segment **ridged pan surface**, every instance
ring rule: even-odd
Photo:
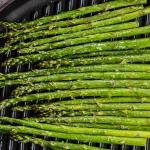
[[[17,21],[20,22],[28,20],[33,20],[37,18],[39,18],[43,16],[52,15],[62,11],[67,11],[81,7],[98,3],[102,3],[107,1],[109,0],[20,0],[6,0],[3,4],[1,1],[0,5],[0,19],[3,20]],[[0,150],[47,150],[46,148],[42,148],[39,146],[32,144],[25,144],[12,141],[8,136],[0,134]],[[111,145],[99,143],[99,147],[107,148],[113,150],[148,150],[150,149],[149,142],[150,144],[149,140],[147,143],[148,143],[146,147],[129,146],[123,145],[117,145],[111,144]],[[22,117],[26,117],[32,115],[27,112],[19,113],[12,112],[9,110],[4,110],[0,112],[0,116],[5,116],[5,115],[18,118]],[[19,65],[15,68],[9,68],[11,67],[7,66],[4,68],[0,68],[0,72],[6,73],[14,71],[22,71],[26,68],[24,66]],[[5,99],[9,96],[10,92],[12,89],[6,87],[2,89],[0,89],[0,100]],[[146,25],[150,24],[150,15],[146,16],[138,19],[141,24]],[[9,57],[14,54],[9,53],[7,56],[0,56],[0,60],[3,60],[4,57]],[[28,63],[28,69],[32,69],[32,65]],[[0,44],[4,43],[0,40]],[[3,7],[1,7],[2,3]],[[150,35],[146,35],[144,36],[148,36]],[[148,3],[150,3],[150,0],[149,1]]]

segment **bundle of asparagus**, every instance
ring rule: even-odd
[[[150,38],[142,37],[138,38],[137,36],[150,33],[150,26],[141,26],[133,19],[146,15],[150,13],[150,7],[144,7],[143,4],[146,4],[146,0],[114,0],[101,4],[85,7],[51,16],[44,17],[40,19],[29,22],[20,23],[0,22],[0,25],[7,28],[7,32],[0,35],[6,42],[4,46],[0,48],[0,54],[4,55],[11,52],[17,52],[15,57],[11,56],[1,63],[2,67],[21,65],[25,65],[29,63],[35,64],[33,70],[24,72],[0,73],[0,88],[7,87],[15,87],[10,96],[0,102],[0,111],[8,107],[17,112],[30,111],[33,117],[17,119],[9,117],[0,117],[0,132],[11,135],[14,140],[26,143],[30,142],[36,144],[53,149],[64,149],[79,150],[77,149],[96,150],[100,149],[107,150],[104,148],[99,148],[99,143],[114,144],[122,144],[140,146],[145,146],[148,137],[150,139],[150,83]],[[50,139],[44,139],[43,136],[50,137]],[[24,101],[26,105],[22,105]]]

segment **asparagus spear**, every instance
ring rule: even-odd
[[[13,39],[10,41],[9,42],[10,44],[15,43],[19,41],[23,41],[29,39],[34,39],[42,36],[55,35],[61,34],[72,33],[80,31],[89,29],[98,27],[120,23],[132,20],[138,17],[140,17],[144,15],[146,15],[150,13],[150,7],[147,7],[147,8],[140,10],[138,10],[138,11],[127,14],[112,18],[100,21],[95,22],[88,24],[83,24],[71,27],[65,28],[60,28],[49,31],[44,31],[46,32],[40,31],[33,33],[31,33],[27,35],[21,36],[23,35],[18,36],[14,39]]]
[[[33,78],[32,75],[26,72],[23,77],[22,75],[21,77],[22,73],[18,73],[18,76],[16,73],[6,74],[8,75],[5,80],[0,82],[0,87],[8,86],[13,85],[24,85],[33,83],[48,82],[64,81],[81,80],[94,79],[92,80],[108,79],[112,80],[127,79],[134,79],[141,80],[139,79],[146,80],[150,79],[150,74],[146,72],[102,72],[98,72],[74,73],[56,74],[52,75],[48,75],[48,71],[46,76],[38,76],[38,74],[33,74]],[[14,81],[13,79],[14,77]]]
[[[14,97],[19,96],[26,94],[28,94],[36,91],[37,92],[47,91],[62,90],[67,90],[84,89],[102,88],[140,88],[149,89],[150,87],[150,81],[148,80],[90,80],[80,80],[80,81],[62,82],[50,82],[42,83],[32,84],[24,86],[19,87],[14,90],[13,90],[11,95]]]
[[[10,98],[12,99],[6,99],[0,102],[0,109],[2,109],[6,107],[12,106],[19,103],[20,102],[30,102],[41,101],[45,101],[50,100],[48,101],[55,99],[72,98],[72,99],[78,97],[90,97],[88,96],[95,97],[99,97],[97,96],[104,97],[116,97],[114,96],[123,97],[125,96],[130,97],[149,97],[150,95],[150,89],[146,89],[132,88],[131,89],[121,88],[112,89],[108,88],[103,88],[105,89],[88,89],[72,90],[68,90],[58,91],[60,90],[53,92],[41,93],[28,95],[20,97]]]
[[[113,31],[127,29],[134,28],[139,26],[139,23],[137,22],[131,22],[127,23],[120,24],[114,25],[112,25],[104,27],[96,28],[83,31],[77,32],[70,34],[66,34],[50,37],[42,39],[38,39],[34,41],[30,42],[32,41],[26,43],[22,42],[23,43],[19,43],[16,45],[11,45],[5,46],[5,47],[0,49],[0,53],[2,53],[12,51],[17,49],[26,48],[32,47],[44,44],[52,42],[61,41],[65,39],[69,39],[77,37],[83,37],[87,35],[92,35],[92,34],[108,32]]]
[[[94,43],[87,44],[83,45],[68,47],[60,49],[57,49],[49,51],[40,51],[40,53],[38,54],[28,54],[24,56],[19,56],[15,58],[11,58],[5,61],[2,65],[9,65],[26,64],[32,62],[36,62],[44,60],[56,59],[71,55],[82,54],[90,52],[95,52],[109,50],[118,50],[133,49],[137,49],[148,48],[150,45],[150,38],[140,38],[142,39],[130,40],[125,40],[108,42]],[[41,48],[42,50],[42,46],[40,46]]]
[[[107,56],[103,57],[97,56],[99,57],[85,58],[70,59],[68,58],[67,60],[67,58],[55,60],[44,61],[39,63],[38,66],[41,68],[48,68],[60,66],[78,66],[85,65],[102,64],[114,64],[119,63],[123,64],[132,63],[143,63],[150,62],[150,54],[143,54],[139,55],[139,54],[137,55],[133,55],[117,56]]]
[[[144,131],[150,131],[150,127],[148,126],[130,125],[131,126],[127,125],[119,125],[115,124],[117,125],[113,124],[114,125],[108,124],[101,124],[97,123],[99,124],[93,123],[88,124],[86,123],[73,123],[69,124],[65,123],[55,123],[55,125],[59,125],[57,124],[61,125],[78,127],[82,127],[86,128],[84,127],[90,128],[94,128],[107,129],[111,129],[126,130],[131,130],[135,131],[133,130]]]
[[[43,147],[52,148],[56,149],[55,148],[66,150],[65,149],[69,150],[67,149],[74,150],[107,150],[103,148],[99,148],[91,146],[90,146],[83,144],[77,144],[69,143],[54,141],[47,141],[39,138],[31,137],[33,136],[19,135],[14,135],[13,138],[18,141],[20,141],[24,143],[29,143],[29,142],[40,145]]]
[[[148,2],[145,0],[120,0],[118,1],[112,1],[101,4],[94,5],[92,6],[84,7],[74,10],[66,12],[61,13],[56,15],[44,17],[37,20],[31,21],[32,22],[22,23],[15,27],[18,28],[29,28],[35,26],[39,26],[44,24],[49,23],[56,21],[58,21],[64,19],[71,18],[75,18],[79,16],[83,16],[84,15],[93,13],[98,12],[99,12],[112,9],[117,8],[128,6],[136,5],[141,4],[145,4]]]
[[[35,114],[38,115],[40,117],[59,117],[63,116],[68,117],[83,116],[112,116],[127,117],[142,118],[149,118],[150,116],[150,111],[134,111],[126,110],[122,110],[116,111],[118,110],[112,111],[108,111],[110,110],[104,111],[97,111],[99,110],[94,111],[90,110],[80,111],[74,111],[70,110],[68,111],[64,110],[66,111],[62,111],[55,113],[57,112],[46,111],[46,112]]]
[[[51,73],[49,69],[40,69],[42,70],[37,70],[25,72],[21,72],[17,73],[16,72],[7,74],[2,74],[2,78],[1,84],[8,85],[25,84],[34,83],[52,81],[65,81],[78,80],[95,79],[128,79],[143,79],[147,80],[150,79],[150,74],[146,72],[125,72],[100,72],[96,71],[92,72],[88,72],[76,73],[77,72],[71,73],[53,74],[51,76]],[[2,81],[6,80],[3,83]]]
[[[44,123],[66,123],[70,124],[75,123],[87,123],[91,124],[96,123],[100,124],[99,123],[115,125],[128,125],[145,126],[149,126],[150,122],[150,119],[148,118],[129,118],[125,117],[109,116],[77,116],[73,117],[66,117],[52,118],[48,117],[32,118],[28,118],[25,120],[30,121],[34,121]]]
[[[113,104],[112,103],[110,104],[106,104],[99,103],[95,104],[90,105],[88,104],[76,105],[66,105],[68,106],[62,105],[58,106],[54,104],[48,104],[34,105],[33,108],[34,110],[38,112],[38,111],[42,113],[45,112],[50,112],[57,111],[55,112],[66,111],[87,111],[92,112],[104,110],[110,111],[117,110],[129,110],[133,111],[136,110],[149,111],[150,109],[149,103],[120,103],[122,104],[117,103]],[[128,116],[128,112],[126,112],[126,116]],[[107,114],[106,112],[106,115],[109,115],[109,113]],[[139,115],[135,116],[138,117],[138,116]],[[130,117],[130,114],[129,115]]]
[[[30,71],[26,73],[23,72],[19,73],[12,73],[4,75],[6,79],[25,78],[31,77],[34,76],[51,75],[55,74],[68,73],[78,73],[101,72],[101,73],[104,72],[143,72],[148,73],[150,70],[150,66],[147,64],[107,64],[103,65],[89,65],[83,66],[69,67],[65,67],[46,69],[42,69],[38,70]],[[24,76],[21,76],[22,75]]]
[[[110,51],[105,51],[91,52],[82,54],[72,55],[71,57],[71,55],[67,57],[67,56],[61,59],[65,59],[65,58],[69,59],[73,58],[71,59],[80,58],[84,58],[95,57],[99,56],[103,57],[106,56],[110,56],[110,57],[115,55],[116,56],[120,56],[120,57],[128,55],[138,55],[136,54],[141,55],[146,54],[150,54],[150,51],[147,49],[140,49],[136,50],[132,49],[134,50],[124,50],[116,51],[118,50],[114,51],[116,50],[112,51],[114,50]]]
[[[75,105],[90,104],[103,104],[112,103],[110,104],[116,103],[114,104],[119,103],[148,103],[150,102],[150,98],[148,97],[141,97],[143,98],[137,97],[120,97],[104,98],[99,97],[97,98],[93,98],[85,99],[87,98],[81,99],[72,99],[74,100],[61,101],[53,103],[55,105],[59,105],[57,106],[62,105],[68,106],[72,105],[77,106]],[[32,106],[17,106],[12,109],[15,111],[22,111],[33,110],[33,108],[37,107],[34,105],[30,105]],[[49,106],[49,103],[48,104]]]
[[[105,64],[107,65],[96,65],[90,66],[90,65],[78,67],[64,67],[52,69],[45,69],[35,70],[24,73],[25,72],[17,73],[12,73],[4,75],[4,76],[6,79],[10,79],[21,78],[19,79],[25,78],[37,76],[41,76],[43,75],[48,76],[53,74],[66,73],[82,73],[99,72],[97,73],[106,72],[124,72],[145,72],[145,73],[149,72],[149,65],[145,64],[113,64],[109,65]]]
[[[76,99],[64,101],[55,102],[54,104],[57,105],[65,105],[67,106],[72,105],[76,106],[74,105],[90,104],[95,104],[102,103],[100,104],[115,103],[146,103],[150,102],[150,98],[148,97],[141,97],[143,98],[137,97],[118,97],[106,98],[102,98],[98,97],[100,98],[92,98],[84,99],[86,98],[82,99]],[[12,109],[15,111],[24,111],[33,109],[34,105],[29,105],[31,106],[17,106]]]
[[[142,131],[137,131],[119,130],[106,129],[88,128],[84,128],[76,127],[66,126],[60,125],[62,126],[46,124],[42,123],[38,123],[33,121],[30,122],[25,120],[18,119],[6,117],[0,117],[0,120],[5,122],[16,123],[25,127],[32,127],[34,130],[34,127],[37,131],[37,129],[42,130],[50,131],[58,133],[75,134],[83,134],[88,136],[89,135],[109,136],[119,137],[140,138],[148,138],[150,136],[150,132]]]
[[[12,133],[12,135],[15,131],[15,134],[25,134],[45,136],[49,137],[53,137],[65,139],[70,139],[85,142],[91,142],[100,143],[98,142],[113,144],[122,144],[131,145],[144,146],[146,143],[146,138],[132,138],[124,137],[106,136],[91,135],[79,134],[69,134],[56,132],[50,131],[48,131],[32,128],[22,126],[18,126],[0,125],[0,130],[4,131],[5,132]]]
[[[53,104],[58,105],[67,105],[65,106],[70,105],[74,105],[89,104],[96,104],[100,103],[105,104],[110,103],[114,104],[112,103],[142,103],[149,102],[150,97],[149,99],[149,97],[141,97],[143,98],[135,97],[113,97],[111,98],[96,98],[90,99],[92,98],[86,99],[75,99],[66,101],[56,102]]]

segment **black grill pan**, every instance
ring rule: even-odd
[[[0,0],[0,20],[4,20],[22,22],[28,20],[33,20],[39,18],[43,16],[52,15],[62,11],[67,11],[81,7],[105,2],[110,0]],[[46,150],[48,149],[32,144],[24,144],[15,142],[11,140],[8,136],[0,134],[0,150]],[[148,144],[144,147],[131,146],[123,145],[105,144],[99,143],[98,147],[108,148],[112,150],[150,150],[150,141],[148,138],[147,143]],[[18,118],[28,116],[32,115],[27,112],[20,114],[12,112],[9,111],[11,110],[5,110],[0,112],[0,116],[5,116],[5,115],[14,117]],[[0,72],[6,73],[14,71],[24,71],[25,67],[19,65],[15,68],[10,68],[7,66],[4,68],[0,68]],[[4,99],[8,97],[12,89],[6,87],[2,89],[0,89],[0,100]],[[141,24],[150,24],[150,15],[146,16],[138,19]],[[0,62],[1,60],[2,62],[5,57],[9,57],[14,54],[9,53],[5,56],[0,56]],[[32,69],[32,65],[28,64],[27,68],[28,70]],[[4,42],[1,38],[0,40],[0,44],[1,46]],[[0,31],[3,32],[2,28]],[[150,3],[150,0],[147,2]],[[144,36],[148,36],[150,35],[146,35]]]

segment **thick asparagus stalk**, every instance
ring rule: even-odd
[[[112,103],[110,104],[116,103],[114,104],[119,103],[148,103],[150,102],[150,98],[148,97],[141,97],[143,98],[137,97],[113,97],[111,98],[97,98],[81,99],[76,99],[64,101],[61,101],[53,103],[55,105],[63,105],[68,106],[72,105],[77,106],[75,105],[91,104],[103,104]],[[33,110],[35,107],[35,105],[30,105],[32,106],[17,106],[12,109],[15,111],[22,111]]]
[[[103,104],[112,103],[142,103],[149,102],[150,97],[149,99],[149,97],[141,97],[143,98],[135,97],[113,97],[111,98],[96,98],[90,99],[92,98],[86,99],[75,99],[66,101],[56,102],[53,104],[60,105],[67,105],[65,106],[70,105],[77,105],[88,104],[92,104],[105,103]]]
[[[20,102],[27,102],[44,101],[56,99],[71,98],[73,98],[71,99],[78,97],[84,97],[88,96],[95,97],[101,96],[99,97],[114,97],[116,96],[121,97],[125,96],[130,97],[149,97],[150,95],[150,89],[146,89],[132,88],[131,89],[121,88],[112,89],[108,88],[103,88],[105,89],[88,89],[72,90],[68,90],[58,91],[60,90],[53,92],[41,93],[28,95],[20,97],[10,98],[12,99],[6,99],[0,102],[0,109],[2,109],[6,107],[12,106],[19,103]]]
[[[49,43],[51,42],[62,41],[62,40],[74,38],[79,37],[83,37],[87,35],[90,35],[100,33],[108,32],[112,31],[116,31],[126,29],[135,28],[139,26],[139,23],[137,22],[131,22],[127,23],[114,25],[103,27],[91,29],[83,31],[77,32],[70,34],[66,34],[50,37],[42,39],[38,39],[34,41],[30,42],[32,41],[26,43],[22,42],[24,43],[19,43],[16,45],[12,45],[12,46],[8,44],[8,46],[4,46],[6,47],[0,49],[0,53],[2,53],[12,51],[17,49],[21,49],[27,47],[27,48],[36,46]]]
[[[41,82],[52,81],[67,81],[76,80],[81,79],[79,80],[86,79],[150,79],[150,75],[146,72],[125,72],[105,72],[93,71],[84,73],[84,72],[79,73],[73,72],[75,73],[69,73],[55,74],[51,74],[50,69],[42,69],[40,70],[36,70],[25,72],[17,72],[6,74],[1,74],[1,85],[3,80],[5,80],[5,85],[22,84]]]
[[[55,105],[63,105],[68,106],[72,105],[76,106],[74,105],[90,104],[99,104],[97,103],[103,104],[112,103],[110,104],[117,103],[146,103],[150,102],[150,98],[148,97],[141,97],[143,98],[137,97],[118,97],[106,98],[102,98],[98,97],[100,98],[96,98],[82,99],[76,99],[64,101],[61,101],[53,103]],[[33,105],[29,106],[19,106],[13,107],[13,110],[16,111],[23,111],[32,110],[34,110],[32,109],[36,107]]]
[[[96,111],[89,110],[85,111],[87,110],[83,111],[74,111],[70,110],[68,111],[61,111],[57,113],[49,111],[48,111],[41,113],[37,114],[38,116],[43,117],[62,117],[60,116],[64,117],[62,116],[68,117],[83,116],[113,116],[126,117],[141,118],[149,118],[150,116],[150,111],[136,111],[126,110],[122,110],[116,111],[118,110],[112,111],[100,111],[96,110]]]
[[[18,135],[14,135],[13,138],[18,141],[20,141],[24,143],[29,143],[29,142],[40,145],[43,147],[51,148],[55,149],[56,148],[65,150],[65,149],[69,150],[67,149],[74,150],[107,150],[103,148],[99,148],[91,146],[90,146],[83,144],[75,144],[62,142],[54,141],[47,141],[39,138],[31,137],[33,136]]]
[[[141,80],[139,79],[146,80],[150,79],[150,74],[146,72],[102,72],[95,72],[77,73],[72,73],[60,74],[48,75],[47,73],[47,76],[38,76],[37,74],[33,74],[33,76],[32,78],[32,74],[28,74],[29,72],[28,73],[24,73],[24,76],[22,76],[21,77],[22,73],[14,74],[6,74],[8,75],[5,80],[4,82],[4,80],[0,82],[0,87],[8,86],[13,85],[24,85],[33,83],[48,82],[64,81],[81,80],[85,80],[90,79],[94,80],[107,79],[113,80],[126,79],[134,79]],[[8,76],[8,80],[7,78]],[[13,79],[14,77],[14,81]]]
[[[98,12],[99,12],[112,9],[117,8],[128,6],[136,5],[141,4],[146,4],[147,1],[145,0],[120,0],[118,1],[114,1],[108,2],[101,4],[94,5],[92,6],[84,7],[74,10],[66,12],[61,13],[57,15],[49,16],[41,18],[40,19],[25,23],[22,24],[17,27],[18,28],[27,28],[35,26],[39,26],[44,24],[49,23],[56,21],[58,21],[64,19],[71,18],[75,18],[79,16],[83,16],[87,14]]]
[[[33,33],[31,33],[27,35],[21,36],[23,35],[18,36],[14,39],[11,41],[10,42],[10,43],[14,43],[21,40],[22,41],[32,38],[32,39],[35,38],[43,36],[54,35],[69,33],[71,33],[84,30],[93,28],[103,26],[115,24],[124,22],[132,20],[138,17],[140,17],[144,15],[146,15],[150,13],[150,7],[147,7],[147,8],[140,10],[138,10],[138,11],[127,14],[112,18],[100,21],[95,22],[88,24],[83,24],[71,27],[65,28],[60,28],[49,31],[43,32],[44,31],[40,31]]]
[[[118,50],[133,49],[137,49],[148,48],[150,45],[150,38],[140,38],[142,39],[130,40],[125,40],[108,42],[94,43],[87,44],[83,45],[68,47],[60,49],[57,49],[49,51],[40,51],[40,53],[38,54],[28,54],[24,56],[19,56],[15,58],[11,58],[5,61],[2,65],[9,65],[26,64],[32,62],[36,62],[46,60],[62,58],[62,57],[79,54],[82,54],[90,52],[95,52],[109,50]],[[41,46],[40,46],[41,48],[43,47]]]
[[[85,65],[102,64],[111,64],[120,63],[124,64],[131,63],[143,63],[150,62],[150,54],[143,54],[139,55],[139,54],[137,55],[133,55],[117,56],[107,56],[103,57],[97,56],[99,57],[85,58],[69,59],[66,58],[64,59],[53,60],[40,62],[38,66],[41,68],[48,68],[60,66],[78,66]]]
[[[28,94],[36,91],[37,92],[47,91],[62,90],[67,90],[84,89],[102,88],[139,88],[150,89],[150,80],[90,80],[92,81],[86,80],[80,80],[80,81],[62,82],[50,82],[42,83],[32,84],[24,86],[20,86],[13,91],[12,92],[12,96],[17,97],[15,96],[20,96],[26,94]]]
[[[98,111],[98,112],[102,110],[112,111],[115,110],[120,110],[124,111],[125,114],[126,112],[126,116],[128,116],[128,112],[125,111],[128,110],[132,110],[130,111],[138,110],[145,111],[149,111],[150,109],[149,103],[120,103],[122,104],[116,103],[114,104],[110,103],[112,104],[108,104],[96,103],[98,104],[87,105],[89,104],[73,105],[62,105],[58,106],[54,104],[48,104],[34,105],[33,109],[38,112],[38,111],[43,113],[44,112],[50,112],[54,111],[58,112],[63,111],[86,111],[93,112]],[[106,116],[109,115],[109,112],[107,115],[107,111],[106,113]],[[135,115],[137,118],[138,116],[137,114],[137,116]],[[130,117],[130,114],[129,115]]]
[[[145,126],[149,126],[150,120],[149,118],[129,118],[125,117],[109,116],[77,116],[73,117],[66,117],[52,118],[48,117],[32,118],[27,118],[27,121],[34,121],[44,123],[66,123],[70,124],[75,123],[90,123],[88,124],[99,123],[97,124],[101,123],[115,125],[128,125]]]
[[[54,125],[39,123],[32,121],[31,122],[24,120],[12,118],[6,117],[1,117],[0,120],[5,122],[16,123],[25,127],[25,126],[34,128],[43,130],[50,131],[58,133],[78,134],[91,135],[108,136],[120,137],[141,138],[148,138],[150,136],[150,132],[142,131],[137,131],[119,130],[106,129],[88,128],[83,128],[77,127],[65,126],[61,125],[63,126]]]
[[[109,57],[116,55],[114,56],[119,56],[121,57],[127,55],[137,55],[137,54],[141,55],[146,54],[150,54],[150,51],[147,49],[141,49],[137,50],[126,50],[114,51],[116,50],[112,51],[114,50],[110,51],[102,51],[87,53],[74,55],[63,58],[61,59],[69,58],[67,59],[73,58],[71,59],[80,58],[84,58],[95,57],[100,56],[102,57],[107,56],[111,56]]]
[[[84,142],[91,142],[100,143],[98,142],[113,144],[122,144],[131,145],[144,146],[146,143],[146,138],[132,138],[124,137],[106,136],[93,135],[77,134],[70,134],[55,132],[51,131],[47,131],[38,129],[32,128],[21,126],[12,126],[0,125],[0,130],[5,131],[3,132],[14,133],[15,131],[15,134],[25,134],[45,136],[49,137],[53,137],[65,139],[70,139],[79,141]]]
[[[150,127],[148,126],[130,125],[131,126],[127,125],[119,125],[115,124],[117,125],[113,124],[114,125],[108,124],[101,124],[97,123],[99,124],[93,123],[88,124],[86,123],[73,123],[69,124],[65,123],[55,123],[55,125],[63,125],[68,126],[81,127],[86,128],[84,127],[90,128],[94,128],[107,129],[111,129],[126,130],[131,130],[135,131],[133,130],[144,131],[150,131]]]
[[[13,77],[16,78],[26,78],[34,76],[49,75],[65,73],[78,73],[95,72],[127,72],[143,72],[148,73],[150,70],[150,66],[147,64],[107,64],[103,65],[89,65],[84,66],[68,67],[63,67],[51,69],[45,69],[30,71],[26,73],[23,72],[18,74],[19,73],[14,73],[6,74],[5,77],[6,79],[10,78],[13,79]],[[24,76],[19,76],[22,75]]]
[[[6,38],[6,36],[10,37],[14,37],[20,35],[20,34],[24,34],[38,31],[43,30],[52,30],[53,28],[64,27],[73,26],[75,25],[88,23],[102,20],[114,17],[120,15],[126,14],[131,12],[135,12],[135,11],[143,9],[143,6],[130,6],[132,7],[128,7],[112,11],[108,11],[101,13],[99,13],[93,16],[83,18],[79,18],[70,20],[55,22],[52,22],[52,23],[40,26],[35,26],[30,28],[19,30],[15,31],[17,32],[12,31],[14,32],[9,32],[4,35]]]

